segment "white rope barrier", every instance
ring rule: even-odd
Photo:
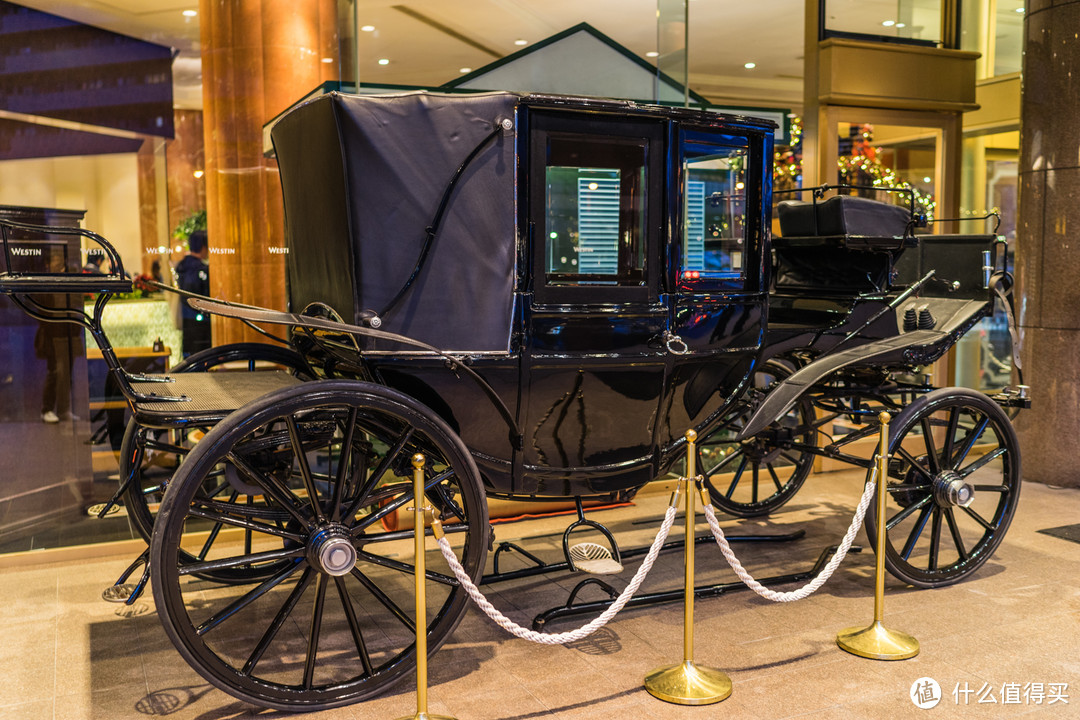
[[[804,599],[821,587],[831,576],[847,554],[862,523],[867,509],[874,496],[877,470],[875,466],[871,479],[867,484],[852,521],[837,550],[829,562],[815,578],[797,590],[785,592],[779,592],[768,589],[752,577],[745,569],[732,550],[719,525],[711,503],[706,503],[704,508],[705,516],[723,555],[740,580],[758,595],[774,602],[791,602]]]
[[[619,613],[636,592],[651,569],[668,535],[676,517],[676,508],[670,505],[657,535],[648,553],[630,583],[609,608],[596,618],[576,630],[551,634],[537,632],[520,626],[498,611],[483,595],[472,581],[458,560],[446,538],[442,537],[438,539],[439,548],[454,574],[469,596],[485,614],[501,627],[519,638],[546,645],[564,644],[585,638],[605,625]]]

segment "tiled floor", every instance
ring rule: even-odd
[[[1004,543],[973,580],[939,590],[915,590],[888,579],[884,625],[913,634],[921,643],[921,654],[909,661],[885,662],[862,659],[840,651],[834,642],[837,630],[872,620],[873,555],[851,554],[830,582],[808,600],[779,606],[743,591],[696,602],[696,662],[726,670],[735,686],[732,696],[720,704],[693,708],[661,703],[641,688],[644,674],[682,658],[682,604],[627,610],[594,636],[567,646],[540,646],[511,638],[472,606],[455,634],[431,661],[430,711],[464,720],[526,718],[883,718],[956,717],[973,718],[1080,718],[1080,546],[1036,531],[1080,522],[1080,492],[1028,483]],[[187,667],[162,630],[148,596],[131,608],[104,603],[99,593],[124,567],[129,558],[116,558],[0,570],[0,613],[4,631],[0,654],[0,717],[4,720],[86,719],[117,720],[157,715],[194,720],[284,717],[283,713],[255,709],[213,688]],[[766,574],[806,568],[825,545],[837,541],[849,522],[861,485],[861,475],[833,473],[812,477],[787,508],[765,521],[724,521],[724,527],[763,532],[804,527],[807,538],[790,544],[740,545],[735,549],[753,573]],[[494,604],[523,625],[541,610],[562,604],[578,578],[564,575],[517,581],[484,588]],[[596,513],[626,547],[651,540],[667,501],[666,495],[639,496],[634,506]],[[416,712],[411,680],[364,704],[293,717],[392,719]],[[498,540],[525,537],[524,547],[555,560],[564,517],[498,526]],[[680,587],[683,555],[672,552],[662,555],[644,587],[645,591]],[[734,580],[715,547],[706,545],[696,551],[699,583]],[[940,704],[930,711],[918,709],[908,697],[913,682],[922,677],[934,678],[943,690]],[[576,617],[550,625],[549,632],[568,630],[586,621]],[[1035,703],[1032,683],[1043,686],[1042,704]],[[612,582],[622,588],[636,564]],[[1052,683],[1068,703],[1050,696]]]

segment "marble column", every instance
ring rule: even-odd
[[[211,295],[230,300],[285,310],[284,258],[269,249],[285,246],[283,210],[276,163],[263,156],[263,125],[323,82],[338,78],[337,14],[335,0],[200,0],[201,53],[203,82],[206,196],[210,258]],[[259,340],[259,336],[236,321],[214,318],[213,344]]]
[[[1015,420],[1021,443],[1024,479],[1064,486],[1080,487],[1080,120],[1080,0],[1028,0],[1024,23],[1025,45],[1022,86],[1019,223],[1017,235],[1017,293],[1024,382],[1031,386],[1033,407]]]

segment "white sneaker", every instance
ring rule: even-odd
[[[47,423],[54,424],[59,422],[59,418],[55,412],[50,410],[42,413],[41,417],[43,422]]]

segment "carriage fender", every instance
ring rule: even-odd
[[[946,333],[936,330],[917,330],[848,349],[819,358],[799,370],[768,392],[735,440],[740,441],[758,434],[789,411],[806,391],[831,373],[851,365],[874,361],[896,353],[914,345],[928,345],[943,338]]]

